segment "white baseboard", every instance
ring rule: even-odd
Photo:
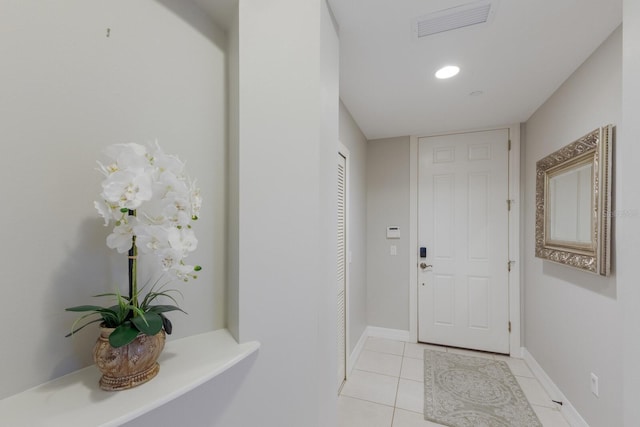
[[[360,355],[364,348],[367,338],[370,337],[382,338],[400,341],[411,342],[410,337],[410,332],[408,331],[377,327],[367,326],[363,332],[350,355],[347,358],[347,377],[350,375]]]
[[[388,339],[401,341],[410,342],[410,332],[405,330],[401,330],[384,328],[378,327],[368,326],[367,330],[368,332],[368,336]]]
[[[563,403],[560,407],[560,411],[572,427],[590,427],[587,423],[572,405],[566,397],[529,352],[523,346],[522,351],[522,356],[534,375],[538,380],[549,395],[552,400],[559,401]]]
[[[356,345],[351,353],[347,358],[347,377],[350,376],[357,361],[363,349],[368,336],[368,328],[365,328]]]

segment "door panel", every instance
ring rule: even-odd
[[[419,139],[419,190],[418,213],[419,245],[427,247],[427,258],[423,260],[427,268],[418,268],[418,333],[420,341],[459,347],[505,353],[509,353],[509,339],[508,272],[507,268],[508,254],[508,130],[500,130],[422,138]]]

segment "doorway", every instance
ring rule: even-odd
[[[418,341],[502,353],[510,353],[510,315],[509,272],[511,265],[509,258],[509,144],[509,129],[487,131],[418,138],[417,145],[418,168],[417,173],[417,212],[418,244],[421,248],[417,265],[417,333]]]

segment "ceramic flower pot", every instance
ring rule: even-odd
[[[164,347],[166,336],[164,330],[153,336],[141,334],[130,344],[117,348],[111,346],[108,339],[114,328],[101,327],[100,335],[94,347],[93,355],[95,363],[102,374],[99,384],[102,390],[113,391],[129,389],[149,381],[156,376],[159,371],[157,360]]]

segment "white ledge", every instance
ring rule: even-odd
[[[12,426],[47,427],[76,425],[105,427],[116,426],[136,418],[168,402],[181,396],[225,371],[259,349],[260,344],[256,341],[238,344],[226,329],[202,334],[168,342],[159,359],[160,367],[159,374],[149,382],[129,390],[113,392],[102,391],[98,386],[100,374],[95,365],[74,372],[21,393],[0,400],[0,415],[2,419],[2,425]]]

